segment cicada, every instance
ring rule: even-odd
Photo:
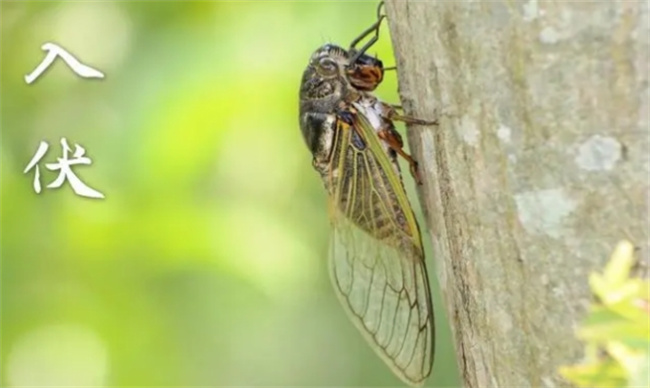
[[[383,19],[380,3],[377,13],[377,21],[352,42],[347,50],[334,44],[325,44],[313,53],[303,74],[300,91],[300,128],[305,141],[313,156],[313,166],[323,180],[328,196],[332,230],[329,257],[330,274],[336,294],[352,321],[375,351],[397,376],[409,385],[420,386],[432,371],[435,337],[434,320],[430,289],[419,227],[404,189],[397,155],[405,158],[416,181],[420,182],[417,163],[403,149],[403,140],[392,123],[397,120],[418,125],[431,125],[436,123],[398,114],[399,107],[381,101],[372,93],[382,81],[385,68],[379,59],[370,56],[365,53],[378,39],[379,28]],[[372,36],[360,50],[355,47],[367,36]]]

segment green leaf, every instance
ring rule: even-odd
[[[629,378],[628,387],[631,388],[648,387],[650,380],[650,360],[647,355],[644,359],[640,360],[640,364],[638,368],[631,374]]]
[[[587,341],[603,344],[611,341],[615,341],[647,344],[649,340],[648,326],[645,321],[641,320],[637,321],[631,320],[610,309],[599,306],[592,308],[592,311],[583,324],[577,331],[577,336],[581,339]]]
[[[634,253],[634,245],[628,241],[621,241],[617,246],[609,262],[604,269],[604,277],[606,281],[610,286],[615,287],[619,286],[626,282],[628,279],[630,271],[635,262]]]
[[[619,244],[602,274],[593,272],[588,279],[593,293],[597,296],[600,302],[591,306],[588,316],[577,331],[577,336],[585,342],[585,360],[582,364],[560,368],[560,373],[574,384],[583,387],[648,387],[649,372],[650,326],[650,317],[648,306],[650,298],[650,282],[644,279],[630,279],[629,275],[634,262],[633,252],[634,248],[631,243],[624,241]]]
[[[569,367],[560,367],[560,374],[572,383],[580,387],[614,387],[619,388],[627,385],[627,377],[624,369],[618,364],[610,360],[600,361],[585,364],[581,364]]]

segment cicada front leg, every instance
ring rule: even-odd
[[[405,152],[403,148],[403,141],[401,135],[390,125],[378,131],[379,138],[385,142],[389,147],[391,149],[406,160],[409,164],[409,169],[411,174],[417,183],[417,184],[421,185],[422,181],[418,166],[418,162],[410,155]]]
[[[396,111],[404,109],[399,105],[394,105],[383,103],[383,116],[387,119],[394,121],[400,121],[408,124],[425,125],[438,125],[438,120],[425,120],[406,115],[401,115]]]

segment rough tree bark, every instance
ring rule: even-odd
[[[582,348],[573,335],[576,325],[583,318],[590,299],[587,281],[589,272],[603,267],[618,240],[627,238],[639,246],[642,259],[647,261],[649,232],[647,199],[649,191],[648,66],[650,28],[647,2],[491,1],[487,2],[387,0],[386,9],[396,59],[402,104],[409,114],[426,119],[439,118],[440,127],[409,127],[409,145],[420,164],[425,182],[418,192],[434,247],[434,261],[456,343],[457,355],[439,354],[435,357],[456,357],[466,387],[568,386],[556,373],[558,365],[576,362],[581,356]]]

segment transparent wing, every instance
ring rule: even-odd
[[[329,185],[330,189],[333,231],[330,248],[330,271],[335,290],[349,316],[376,352],[403,381],[414,386],[420,386],[431,372],[434,349],[434,325],[429,286],[419,230],[401,182],[372,127],[362,114],[357,114],[353,128],[340,122],[335,145]],[[352,139],[360,134],[366,147],[358,147],[360,139]]]

